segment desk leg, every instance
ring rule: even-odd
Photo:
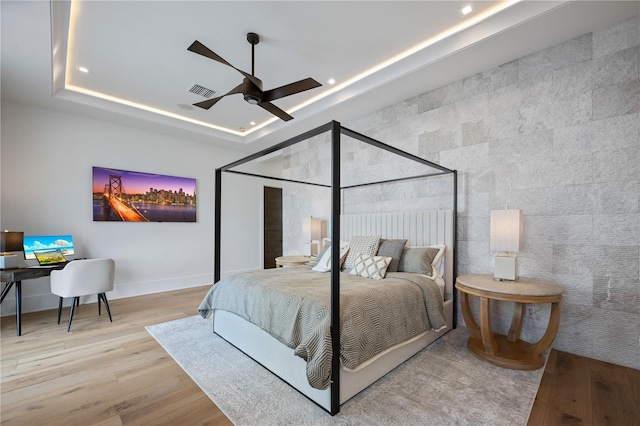
[[[15,284],[16,311],[16,326],[17,336],[21,336],[21,292],[21,281],[16,281]]]
[[[2,291],[1,295],[0,296],[0,303],[3,301],[10,290],[14,283],[13,281],[8,281],[10,282],[7,282],[5,287]]]

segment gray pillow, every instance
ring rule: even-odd
[[[433,269],[432,262],[440,251],[438,248],[428,247],[409,247],[404,249],[403,253],[398,266],[398,272],[405,272],[422,274],[431,277],[433,276]]]
[[[405,239],[381,239],[377,254],[378,256],[391,257],[392,259],[387,269],[387,272],[397,272],[400,260],[402,256],[404,247],[408,241]]]

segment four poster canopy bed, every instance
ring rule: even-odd
[[[213,331],[333,415],[338,413],[342,404],[456,326],[454,281],[456,273],[455,253],[457,180],[456,172],[348,129],[334,121],[216,170],[215,219],[215,282],[200,305],[199,312],[204,317],[213,316]],[[323,186],[331,191],[331,214],[328,227],[329,234],[316,261],[306,265],[241,273],[221,280],[222,173],[234,173],[301,184]],[[342,200],[350,195],[348,190],[407,180],[426,179],[436,176],[451,176],[451,207],[443,210],[380,213],[342,214]],[[239,166],[328,132],[331,153],[331,183],[326,185],[263,175],[238,170]],[[341,136],[373,146],[425,168],[428,172],[350,185],[340,185]]]

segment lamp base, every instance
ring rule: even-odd
[[[0,255],[0,269],[8,269],[17,268],[18,266],[18,256],[14,254],[10,254],[6,254]]]
[[[495,256],[494,280],[507,281],[518,281],[517,266],[517,256],[504,253]]]

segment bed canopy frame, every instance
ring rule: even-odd
[[[341,195],[342,191],[354,188],[437,176],[452,175],[453,245],[450,250],[453,254],[453,278],[457,275],[456,249],[455,244],[457,232],[457,172],[394,147],[344,127],[338,121],[332,121],[248,156],[216,169],[215,173],[214,242],[214,284],[221,280],[221,233],[222,173],[231,173],[293,183],[331,188],[331,198],[330,237],[332,241],[340,241],[340,217],[342,209]],[[331,185],[264,175],[232,169],[330,131],[331,163]],[[341,187],[341,134],[436,170],[428,173],[351,185]],[[331,271],[330,275],[331,291],[331,336],[333,348],[340,348],[340,334],[332,331],[340,329],[340,271],[341,267],[339,254],[340,244],[331,244]],[[332,416],[340,412],[340,357],[339,350],[334,350],[332,356],[331,371],[331,408],[329,412]],[[455,289],[452,293],[453,303],[453,329],[457,324],[457,299]]]

